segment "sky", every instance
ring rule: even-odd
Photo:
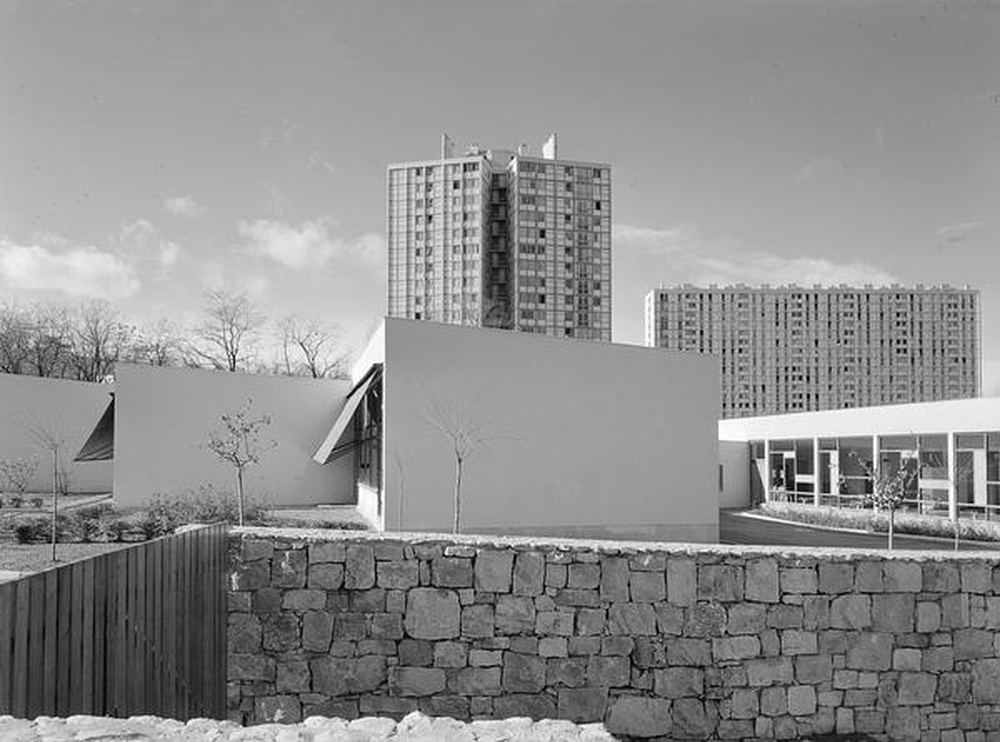
[[[105,297],[138,323],[165,317],[185,326],[198,320],[207,290],[246,291],[271,318],[294,313],[338,323],[345,345],[358,349],[385,310],[385,170],[387,163],[436,157],[445,131],[458,145],[510,148],[526,142],[537,152],[549,132],[558,132],[561,157],[611,163],[613,188],[613,337],[616,342],[642,343],[643,296],[655,286],[682,283],[969,284],[982,290],[984,394],[1000,393],[1000,1],[771,0],[645,2],[616,0],[272,2],[242,0],[197,2],[0,0],[0,300],[71,303]]]

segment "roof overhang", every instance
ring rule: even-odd
[[[112,392],[111,399],[97,424],[76,456],[74,460],[79,462],[86,461],[101,461],[112,460],[114,455],[114,433],[115,399]]]
[[[373,365],[364,376],[354,387],[347,397],[345,403],[328,434],[313,456],[313,460],[320,464],[325,464],[337,458],[351,448],[350,444],[338,445],[347,432],[356,411],[370,389],[382,376],[382,364],[378,363]]]

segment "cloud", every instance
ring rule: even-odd
[[[798,256],[786,257],[727,238],[710,240],[704,237],[696,226],[686,225],[658,229],[616,224],[614,234],[616,254],[633,256],[631,262],[642,256],[669,256],[669,267],[662,277],[672,284],[688,283],[725,285],[740,283],[753,285],[766,284],[775,285],[788,284],[832,286],[842,284],[865,285],[889,285],[901,282],[898,278],[872,264],[860,261],[840,262],[821,257]]]
[[[192,198],[189,196],[176,196],[165,199],[163,203],[163,208],[172,215],[185,218],[194,219],[205,213],[205,209]]]
[[[967,221],[942,227],[934,232],[934,236],[943,243],[955,244],[963,242],[976,230],[982,225],[977,221]]]
[[[839,159],[829,156],[823,156],[815,158],[809,160],[802,165],[794,178],[795,185],[802,186],[807,184],[844,171],[843,163]]]
[[[385,258],[385,242],[381,235],[369,233],[354,239],[347,239],[334,233],[338,224],[330,218],[324,217],[295,225],[277,220],[260,220],[239,222],[239,232],[250,241],[244,248],[251,253],[267,257],[293,270],[313,270],[322,268],[334,261],[341,261],[373,270],[381,268]]]
[[[140,288],[140,282],[132,266],[116,255],[88,245],[69,245],[60,237],[61,245],[32,244],[28,245],[16,244],[5,236],[0,236],[0,279],[11,289],[62,292],[76,296],[118,299],[132,295]]]
[[[160,278],[166,277],[166,271],[176,265],[183,254],[183,249],[178,243],[168,240],[160,229],[146,219],[139,219],[120,225],[118,239],[120,245],[140,263],[156,263],[161,270]]]

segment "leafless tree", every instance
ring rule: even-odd
[[[105,380],[112,375],[115,364],[127,355],[134,339],[134,329],[123,321],[120,314],[106,301],[97,300],[79,305],[71,317],[72,362],[77,380],[94,382]]]
[[[278,334],[281,356],[280,362],[283,373],[290,375],[301,375],[316,378],[345,378],[348,354],[340,351],[336,345],[340,334],[338,328],[331,324],[326,324],[314,319],[306,319],[290,314],[278,325]]]
[[[63,377],[69,369],[72,350],[72,325],[69,312],[63,307],[35,304],[30,311],[32,334],[31,351],[28,366],[32,375],[43,377]]]
[[[133,362],[155,366],[177,366],[183,363],[185,355],[185,342],[177,328],[170,320],[161,319],[143,326],[136,332],[129,357]]]
[[[0,372],[12,374],[20,374],[27,373],[32,353],[32,323],[28,311],[12,303],[7,303],[0,307]]]
[[[206,446],[220,461],[234,467],[237,481],[238,515],[239,526],[243,525],[246,506],[244,472],[251,465],[258,464],[263,453],[277,445],[276,441],[260,441],[261,429],[270,424],[270,416],[251,417],[252,400],[248,399],[245,405],[236,412],[221,415],[222,428],[210,431]]]
[[[52,507],[51,530],[51,559],[56,562],[57,558],[56,548],[57,538],[58,498],[60,478],[60,452],[64,445],[64,441],[56,426],[36,419],[26,419],[20,424],[30,438],[44,451],[51,457],[52,471]]]
[[[257,309],[246,293],[234,294],[223,291],[212,291],[206,296],[205,320],[194,328],[193,333],[200,342],[191,347],[195,356],[219,370],[234,372],[250,367],[265,318]]]

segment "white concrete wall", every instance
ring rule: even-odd
[[[40,427],[54,432],[63,442],[59,456],[60,466],[66,473],[69,491],[76,493],[106,493],[112,490],[112,468],[110,462],[77,462],[73,460],[111,400],[110,394],[114,388],[110,385],[0,373],[0,459],[38,458],[40,462],[39,469],[29,487],[31,492],[52,492],[51,453],[36,442],[30,433],[31,427]]]
[[[749,456],[749,448],[746,442],[719,441],[719,462],[723,472],[723,483],[719,504],[720,508],[733,508],[748,507],[750,503]]]
[[[859,408],[720,420],[718,424],[719,440],[754,440],[820,437],[961,432],[1000,431],[1000,398],[981,398]]]
[[[116,399],[114,485],[115,502],[121,507],[139,506],[154,494],[178,494],[207,483],[218,489],[235,492],[235,476],[231,467],[221,463],[205,447],[210,429],[222,429],[220,415],[238,411],[248,398],[252,400],[252,413],[269,415],[272,423],[262,429],[261,441],[275,441],[278,445],[262,455],[260,464],[247,469],[247,491],[254,496],[266,496],[275,506],[354,503],[353,458],[347,455],[322,467],[311,458],[329,431],[352,385],[344,381],[226,373],[193,369],[165,369],[146,366],[119,364],[116,370]]]
[[[451,531],[455,462],[450,440],[435,427],[443,415],[463,417],[483,427],[482,436],[490,439],[466,461],[463,486],[463,532],[473,532],[625,537],[693,541],[716,541],[718,531],[717,434],[719,370],[716,358],[704,355],[389,318],[385,326],[385,526],[390,530]]]

